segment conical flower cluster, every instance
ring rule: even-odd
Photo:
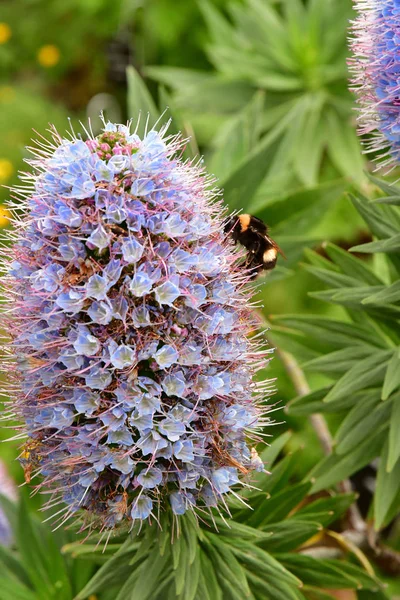
[[[400,0],[356,0],[355,5],[359,15],[353,25],[353,38],[351,44],[354,57],[349,63],[353,74],[353,85],[356,92],[360,109],[360,133],[373,133],[373,138],[368,150],[378,153],[383,166],[389,166],[400,161],[400,156]]]
[[[251,444],[258,440],[257,430],[267,423],[264,401],[270,382],[255,383],[253,374],[265,364],[265,354],[256,338],[249,340],[252,324],[247,276],[238,266],[238,258],[224,232],[223,209],[200,165],[179,159],[182,142],[179,137],[167,138],[165,128],[158,132],[151,130],[141,139],[127,126],[108,124],[97,138],[87,131],[83,137],[61,138],[54,130],[52,143],[40,142],[31,166],[34,174],[25,176],[28,186],[14,190],[23,200],[24,215],[14,222],[15,244],[4,251],[7,273],[4,278],[9,310],[7,324],[12,340],[10,370],[15,383],[12,411],[24,423],[22,434],[27,436],[21,456],[27,480],[40,474],[39,489],[50,494],[49,506],[67,503],[62,522],[82,508],[105,528],[113,528],[119,521],[157,519],[160,511],[170,506],[177,516],[190,509],[214,506],[252,470],[264,468]]]

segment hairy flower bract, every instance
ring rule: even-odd
[[[28,185],[15,190],[14,246],[3,251],[7,270],[3,285],[9,300],[7,322],[14,358],[9,369],[16,388],[10,410],[24,423],[21,435],[27,438],[20,458],[28,481],[39,474],[38,488],[50,493],[49,506],[67,503],[62,523],[81,509],[107,529],[120,522],[158,518],[159,512],[169,506],[177,516],[190,509],[214,506],[241,481],[246,484],[250,471],[264,468],[251,444],[259,440],[257,431],[268,422],[264,402],[270,383],[254,381],[254,373],[265,364],[265,351],[249,336],[254,328],[249,301],[248,274],[238,267],[238,258],[223,231],[224,208],[200,164],[179,158],[183,143],[178,136],[166,137],[166,129],[148,131],[142,140],[126,126],[107,123],[101,135],[86,134],[65,139],[52,129],[52,142],[41,140],[30,163],[33,173],[24,176]],[[23,216],[15,213],[23,197]]]
[[[356,0],[355,5],[358,15],[353,25],[353,38],[351,43],[354,57],[350,62],[351,69],[354,75],[353,83],[360,107],[360,133],[374,134],[369,150],[378,152],[383,166],[397,163],[400,159],[400,63],[399,41],[400,19],[400,0]]]

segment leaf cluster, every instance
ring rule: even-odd
[[[72,535],[62,529],[52,533],[51,527],[31,512],[30,507],[23,494],[21,494],[20,503],[16,504],[0,495],[0,503],[3,511],[11,526],[14,538],[14,542],[11,548],[0,545],[0,594],[1,600],[72,600],[94,573],[94,565],[86,561],[73,559],[70,555],[62,555],[61,548],[72,539],[76,539],[76,535]]]
[[[377,530],[387,526],[400,513],[400,285],[399,237],[400,233],[400,189],[375,180],[388,195],[370,203],[365,197],[352,198],[353,203],[373,233],[375,241],[352,248],[353,255],[329,243],[325,246],[326,258],[313,251],[306,251],[307,261],[303,268],[324,284],[324,290],[310,293],[314,298],[341,307],[343,318],[329,318],[313,315],[282,315],[274,318],[274,336],[299,357],[306,372],[324,374],[326,384],[306,395],[293,400],[288,407],[289,414],[302,416],[318,413],[339,415],[340,423],[334,436],[334,452],[315,467],[311,475],[316,479],[311,491],[315,492],[332,486],[349,477],[379,457],[379,463],[373,503],[370,512]],[[363,258],[369,255],[374,257],[372,265]]]
[[[167,515],[162,516],[162,530],[155,525],[135,534],[120,545],[111,544],[112,557],[103,564],[94,576],[77,596],[76,600],[84,600],[94,594],[101,594],[105,590],[112,590],[114,600],[140,599],[145,600],[240,600],[244,598],[264,600],[295,600],[319,598],[332,598],[327,589],[372,590],[378,599],[386,597],[372,571],[364,569],[356,560],[346,561],[339,559],[317,559],[302,551],[317,538],[321,538],[331,525],[340,519],[355,499],[353,494],[332,494],[306,499],[311,487],[311,482],[291,482],[297,463],[301,458],[300,453],[283,457],[281,452],[291,434],[286,433],[276,439],[264,453],[263,458],[274,472],[270,477],[260,474],[256,489],[249,489],[243,494],[252,511],[237,500],[231,500],[228,507],[232,518],[228,520],[215,513],[199,513],[197,521],[194,515],[186,515],[173,523]],[[102,560],[102,549],[93,545],[69,544],[63,551],[92,560]]]
[[[279,139],[279,150],[275,150],[272,157],[265,160],[271,169],[264,173],[263,195],[279,195],[279,185],[285,185],[285,189],[316,186],[320,182],[343,176],[358,184],[365,182],[362,157],[352,121],[352,100],[348,90],[346,58],[347,52],[346,36],[347,24],[352,15],[352,5],[348,0],[294,0],[275,3],[262,0],[247,0],[243,3],[229,2],[224,15],[210,0],[201,0],[200,7],[210,35],[205,51],[215,71],[199,71],[166,66],[146,67],[145,74],[172,90],[172,100],[175,107],[192,125],[200,143],[211,148],[210,167],[223,182],[244,144],[252,150],[266,139]],[[253,122],[252,137],[235,138],[234,129],[249,118]]]

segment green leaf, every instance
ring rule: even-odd
[[[326,562],[334,567],[338,569],[343,573],[357,581],[358,587],[360,589],[371,590],[376,591],[380,588],[380,584],[377,579],[369,574],[361,568],[359,566],[355,565],[348,561],[344,561],[336,559],[328,559]]]
[[[391,237],[355,246],[351,248],[351,252],[366,253],[385,253],[398,252],[400,249],[400,234],[391,236]]]
[[[207,537],[211,543],[208,547],[208,553],[210,558],[217,567],[217,576],[222,587],[226,581],[235,581],[235,586],[242,598],[250,597],[251,592],[247,581],[245,572],[233,553],[226,544],[219,539],[218,535],[212,534],[208,534]]]
[[[87,597],[105,589],[110,588],[125,581],[132,574],[133,568],[129,563],[131,558],[136,555],[136,543],[131,549],[132,543],[131,539],[127,539],[118,552],[97,571],[93,577],[78,594],[75,600],[86,600]],[[141,563],[147,558],[149,551],[149,548],[142,554]],[[135,564],[138,566],[139,562]]]
[[[20,501],[18,519],[16,534],[18,546],[22,559],[22,563],[36,591],[45,600],[52,598],[54,590],[52,579],[53,579],[53,573],[49,568],[52,563],[52,557],[47,554],[47,540],[42,538],[37,527],[35,525],[27,504],[23,496]]]
[[[329,243],[324,246],[324,247],[329,257],[341,268],[343,272],[349,276],[364,282],[369,285],[373,286],[382,284],[382,280],[362,261],[354,257],[348,252],[333,244]]]
[[[9,549],[4,546],[0,545],[0,564],[22,584],[31,589],[31,583],[28,575],[21,562]]]
[[[190,564],[188,570],[187,576],[183,593],[183,600],[194,600],[198,589],[200,578],[201,567],[200,560],[200,549],[198,546],[196,555],[194,560]]]
[[[270,600],[301,600],[305,598],[299,590],[283,582],[278,582],[272,577],[266,580],[262,579],[257,575],[251,572],[248,576],[252,586],[256,590],[263,596],[257,596],[263,598]]]
[[[354,449],[359,443],[368,438],[376,428],[385,423],[389,422],[391,410],[391,402],[383,403],[381,402],[375,406],[365,403],[360,403],[356,405],[342,423],[336,435],[335,439],[337,443],[335,451],[338,455],[346,454]]]
[[[270,537],[263,532],[257,529],[231,519],[227,522],[223,519],[215,516],[206,520],[211,525],[215,525],[223,542],[229,545],[232,538],[240,539],[243,541],[255,543]],[[248,516],[248,508],[246,513]]]
[[[375,458],[380,455],[382,446],[387,436],[387,423],[374,431],[370,437],[346,455],[341,455],[333,454],[325,458],[309,473],[308,477],[315,481],[311,489],[311,493],[315,493],[328,488],[345,479],[361,469]]]
[[[308,96],[309,105],[303,127],[301,129],[299,143],[298,147],[301,147],[301,152],[296,152],[294,158],[294,166],[298,177],[307,187],[316,186],[325,147],[325,136],[324,125],[321,115],[326,98],[325,93],[315,92]]]
[[[288,518],[287,520],[276,524],[273,523],[265,527],[265,532],[271,534],[269,538],[263,542],[258,543],[261,547],[269,552],[287,552],[296,549],[322,530],[322,526],[318,522],[302,521],[297,518]]]
[[[220,12],[209,2],[206,0],[199,0],[198,3],[209,30],[215,41],[220,44],[224,44],[225,43],[230,44],[235,33],[233,29],[225,18],[222,17]]]
[[[400,385],[400,348],[397,348],[394,353],[388,365],[383,385],[381,399],[386,400]]]
[[[296,511],[291,518],[293,521],[299,519],[303,521],[308,520],[314,521],[319,523],[324,527],[326,527],[340,518],[350,507],[356,499],[358,495],[351,493],[346,494],[338,494],[328,497],[319,498]]]
[[[132,65],[127,68],[127,80],[128,90],[127,103],[128,115],[135,123],[140,118],[140,122],[138,130],[138,135],[143,136],[145,131],[151,129],[159,118],[160,114],[144,82]],[[148,120],[148,126],[146,125]]]
[[[303,587],[304,594],[305,593],[308,600],[335,600],[336,597],[332,596],[332,595],[325,592],[323,592],[319,589],[318,589],[313,586],[312,586],[307,585]]]
[[[355,207],[365,221],[368,225],[374,235],[381,239],[391,237],[398,234],[400,227],[400,216],[396,210],[396,209],[390,206],[378,205],[371,205],[366,198],[361,195],[359,199],[351,195],[351,199]],[[391,260],[399,272],[400,270],[400,256],[394,255],[395,256],[390,255]]]
[[[392,412],[390,420],[389,439],[389,448],[387,466],[387,471],[391,472],[396,464],[400,458],[400,434],[399,436],[400,428],[400,398],[398,397],[393,400],[392,408]]]
[[[279,492],[286,486],[296,467],[297,455],[289,453],[281,459],[273,468],[269,467],[271,470],[271,474],[266,478],[264,473],[263,476],[258,482],[257,487],[265,493],[271,494]]]
[[[139,564],[136,569],[131,569],[129,574],[125,578],[120,580],[119,584],[123,586],[119,590],[116,600],[134,600],[131,595],[135,585],[144,569],[145,569],[146,563]],[[158,582],[158,590],[160,586],[160,582]]]
[[[1,600],[39,600],[39,597],[31,590],[18,581],[17,581],[12,578],[6,578],[4,573],[0,576],[0,580]]]
[[[200,85],[209,79],[209,72],[169,66],[146,66],[143,70],[144,74],[151,79],[152,79],[173,89],[177,89],[189,87],[195,85]]]
[[[360,184],[365,183],[364,166],[364,162],[361,151],[360,144],[355,131],[353,127],[343,124],[343,118],[333,110],[329,110],[325,112],[325,121],[327,126],[328,144],[328,153],[336,167],[345,175]]]
[[[214,563],[209,559],[204,550],[203,549],[200,553],[201,572],[205,575],[204,582],[208,591],[209,596],[211,600],[224,600],[223,597],[222,591],[219,585],[215,570],[215,569],[218,566]],[[209,545],[207,545],[208,550]]]
[[[378,384],[382,382],[392,353],[391,351],[377,350],[374,355],[366,358],[353,365],[348,372],[344,374],[328,393],[324,401],[329,402],[342,398],[363,388]]]
[[[352,346],[329,353],[325,354],[302,365],[304,369],[310,371],[314,371],[326,374],[332,374],[332,375],[345,373],[350,368],[361,360],[370,356],[374,350],[369,346]]]
[[[347,569],[347,565],[342,561],[337,560],[317,559],[307,556],[299,554],[277,554],[278,560],[292,572],[298,575],[305,584],[318,586],[322,588],[333,589],[358,589],[367,585],[367,589],[372,587],[377,587],[375,580],[369,577],[362,571],[356,567],[352,569]]]
[[[265,529],[269,524],[282,520],[304,499],[311,487],[311,483],[307,482],[305,483],[295,484],[275,494],[270,498],[266,500],[262,507],[262,512],[256,511],[249,520],[249,521],[253,526]]]
[[[186,543],[188,555],[188,559],[189,565],[192,565],[198,555],[198,525],[190,514],[181,519],[182,530]]]
[[[274,323],[281,324],[299,330],[308,336],[318,339],[321,338],[328,343],[339,347],[357,344],[369,344],[373,346],[387,347],[386,339],[382,339],[368,324],[362,324],[348,323],[340,320],[312,315],[282,315],[270,317]]]
[[[265,220],[273,230],[274,234],[279,233],[284,233],[290,230],[296,231],[297,234],[306,232],[313,228],[317,222],[322,216],[323,209],[342,196],[345,186],[342,181],[335,181],[320,185],[314,188],[293,192],[273,202],[269,202],[266,206],[257,207],[257,215],[263,220]]]
[[[387,524],[387,516],[393,502],[400,491],[400,460],[399,458],[389,473],[387,469],[389,450],[389,439],[384,445],[377,475],[376,490],[374,496],[374,526],[376,530],[379,530]]]
[[[393,284],[389,286],[381,286],[379,291],[377,291],[373,294],[363,299],[362,303],[365,304],[377,304],[375,305],[384,304],[391,304],[400,301],[400,281],[398,281]]]
[[[280,453],[283,449],[289,440],[292,434],[291,431],[286,431],[273,440],[271,444],[266,447],[261,454],[262,461],[268,466],[272,466],[275,462]]]
[[[236,209],[242,209],[249,203],[268,171],[271,160],[275,153],[280,143],[279,135],[280,131],[274,131],[272,135],[265,137],[254,149],[236,168],[220,185],[223,188],[224,198],[231,210]]]
[[[202,570],[200,570],[198,588],[196,598],[195,600],[213,600],[209,593],[209,590],[206,583],[206,579],[204,575]]]
[[[247,570],[251,570],[262,576],[266,579],[274,578],[278,582],[285,583],[297,587],[301,585],[301,580],[285,568],[281,563],[268,553],[262,549],[254,545],[236,538],[231,541],[233,551],[240,562],[245,564]]]
[[[305,270],[313,275],[323,282],[333,287],[341,288],[352,287],[356,287],[360,285],[360,281],[349,276],[341,273],[333,272],[332,270],[322,269],[306,264],[302,265]]]
[[[246,159],[248,155],[256,145],[258,141],[260,132],[261,117],[264,103],[264,92],[257,92],[247,106],[224,127],[217,135],[213,142],[215,148],[209,166],[209,170],[221,179],[228,178],[229,176],[242,161]]]
[[[325,403],[321,399],[325,397],[331,386],[317,390],[305,396],[296,398],[290,402],[287,411],[290,414],[301,416],[319,412],[324,413],[332,413],[336,414],[344,411],[349,412],[347,411],[361,402],[366,402],[373,397],[377,403],[380,397],[381,389],[379,388],[363,390],[329,403]]]
[[[170,542],[171,546],[170,548],[172,557],[172,566],[175,571],[178,567],[180,563],[180,559],[182,547],[183,545],[181,536],[180,536]]]
[[[160,581],[160,576],[164,575],[164,570],[171,556],[167,552],[162,557],[154,548],[150,555],[141,566],[139,577],[132,589],[130,598],[134,600],[138,598],[145,600],[151,599],[154,593],[157,589]]]
[[[368,178],[379,188],[383,191],[390,196],[400,197],[400,188],[393,183],[385,181],[387,180],[381,179],[376,177],[371,174],[368,174]],[[378,200],[373,201],[378,203]]]
[[[186,543],[182,535],[179,539],[179,544],[180,549],[179,554],[179,560],[175,567],[174,563],[175,579],[175,587],[177,596],[179,596],[183,591],[185,584],[185,580],[188,574],[189,568],[189,552],[188,554]],[[172,550],[178,541],[178,540],[174,540],[174,542],[172,545]]]

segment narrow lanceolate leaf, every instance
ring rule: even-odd
[[[301,579],[288,570],[277,560],[267,552],[255,545],[243,542],[239,538],[232,541],[232,551],[239,560],[245,565],[247,570],[253,571],[266,579],[274,578],[277,581],[283,582],[292,586],[297,587],[301,587]]]
[[[360,420],[356,421],[354,419],[354,414],[357,409],[361,408],[362,404],[360,404],[353,409],[352,414],[352,421],[354,425],[353,430],[349,432],[346,436],[340,436],[338,443],[335,449],[336,453],[340,455],[349,453],[360,444],[363,440],[367,439],[376,429],[382,425],[388,424],[391,410],[391,401],[383,403],[381,402],[373,408],[369,414],[364,415]]]
[[[391,356],[391,351],[385,351],[381,350],[376,352],[374,356],[370,356],[356,364],[338,381],[326,396],[325,402],[330,402],[340,398],[366,387],[378,384],[382,382]]]
[[[400,229],[400,217],[395,207],[384,205],[371,205],[365,197],[358,198],[351,196],[352,201],[355,207],[367,224],[374,235],[380,239],[384,239],[389,238],[398,234]],[[397,270],[400,270],[400,257],[395,253],[390,253],[390,257]]]
[[[376,241],[363,244],[357,245],[351,248],[351,252],[366,253],[380,253],[387,252],[385,253],[398,252],[400,249],[400,234],[396,234],[396,235]]]
[[[162,575],[170,557],[166,554],[162,557],[154,548],[149,557],[143,564],[141,570],[140,575],[132,589],[130,598],[128,595],[129,600],[134,600],[139,597],[142,600],[150,600],[153,596],[159,585],[159,579]]]
[[[382,304],[392,304],[398,302],[400,299],[400,281],[398,281],[389,286],[380,286],[380,289],[375,291],[372,295],[368,296],[362,300],[362,304],[373,304],[377,305]]]
[[[158,120],[160,114],[145,83],[133,66],[129,66],[127,69],[127,78],[128,92],[127,103],[128,115],[132,118],[136,119],[138,114],[140,114],[140,120],[138,132],[138,135],[143,135],[146,130],[146,123],[148,119],[148,125],[147,129],[150,130]]]
[[[281,140],[279,138],[279,130],[260,142],[255,148],[235,169],[226,179],[221,182],[224,192],[224,197],[226,201],[231,209],[243,209],[252,198],[268,171],[268,166],[276,152]]]
[[[398,459],[391,471],[388,473],[387,466],[389,451],[389,440],[387,440],[384,446],[378,470],[376,489],[374,497],[374,525],[376,530],[380,529],[387,523],[386,519],[393,502],[397,497],[400,491],[400,459]]]
[[[132,574],[133,568],[129,563],[131,558],[136,552],[136,544],[131,552],[131,540],[129,539],[111,559],[100,568],[84,588],[77,595],[76,600],[85,600],[89,596],[95,594],[104,589],[111,588],[126,580]],[[142,555],[141,563],[147,558],[150,548]],[[140,564],[137,562],[136,567]]]
[[[400,434],[399,436],[400,428],[400,396],[393,400],[392,411],[390,420],[389,439],[389,447],[387,465],[387,471],[391,472],[396,464],[400,458]]]
[[[382,400],[386,400],[400,385],[400,348],[396,348],[390,361],[388,365],[382,389],[382,394],[381,396]],[[400,431],[399,434],[400,437]]]
[[[378,585],[375,579],[368,575],[361,569],[352,565],[348,569],[348,564],[343,561],[338,560],[316,559],[305,555],[297,554],[277,554],[280,561],[294,573],[301,577],[302,581],[307,584],[329,589],[363,589],[377,589]]]
[[[273,465],[276,459],[289,440],[292,434],[288,431],[275,438],[270,445],[262,451],[261,455],[260,455],[263,461],[267,466],[267,468]]]
[[[301,416],[319,412],[326,413],[339,413],[343,411],[347,411],[357,404],[358,401],[363,399],[364,395],[368,392],[362,392],[360,397],[360,393],[353,394],[327,404],[323,400],[332,386],[322,388],[304,396],[297,397],[291,401],[286,409],[286,412],[294,416]],[[377,395],[379,399],[379,393]]]
[[[373,234],[377,236],[379,239],[391,237],[398,234],[400,225],[400,217],[396,209],[390,206],[379,206],[373,205],[368,202],[368,199],[361,195],[359,195],[360,197],[351,196],[352,201],[357,210],[369,226]]]
[[[202,550],[200,554],[201,571],[204,575],[204,583],[206,587],[211,600],[223,600],[223,596],[221,588],[218,581],[216,573],[217,565],[211,561],[207,554],[208,544],[205,551]]]
[[[264,100],[264,96],[263,92],[257,92],[249,104],[232,120],[228,122],[213,142],[214,150],[209,166],[210,171],[215,174],[218,178],[223,179],[227,178],[254,147],[258,143]]]
[[[339,348],[353,344],[369,344],[373,346],[387,347],[387,341],[372,329],[370,325],[366,323],[361,324],[349,323],[335,319],[311,315],[281,315],[277,317],[273,316],[273,322],[303,332],[307,336],[321,338],[327,343],[331,344]]]
[[[254,526],[261,527],[265,530],[268,524],[282,520],[302,501],[310,489],[311,485],[310,483],[302,483],[300,484],[292,485],[278,493],[271,496],[271,498],[266,501],[264,507],[264,516],[258,514],[253,516],[252,521]]]
[[[271,577],[264,579],[254,572],[250,572],[248,576],[252,587],[259,595],[256,597],[267,598],[270,600],[305,600],[305,596],[297,589],[284,582],[276,580],[275,578]]]
[[[304,506],[298,510],[292,515],[291,519],[295,520],[299,519],[303,521],[308,520],[317,522],[326,527],[331,523],[336,521],[340,516],[344,514],[351,505],[356,500],[356,494],[350,493],[348,494],[338,494],[326,497],[320,498]]]
[[[350,452],[345,455],[341,455],[333,454],[324,459],[309,473],[308,477],[315,480],[311,489],[311,493],[316,493],[332,486],[360,470],[380,454],[384,442],[387,436],[388,422],[378,428],[365,440]]]
[[[207,546],[207,551],[210,558],[216,567],[216,571],[221,587],[225,581],[235,581],[235,585],[240,594],[245,598],[251,594],[248,584],[245,572],[232,551],[230,550],[229,546],[221,541],[216,534],[212,534],[206,537],[212,543]]]
[[[360,361],[370,356],[376,351],[369,346],[365,345],[366,346],[352,346],[341,349],[331,353],[325,354],[306,363],[302,366],[306,370],[335,375],[336,374],[343,374],[349,370],[354,365]]]
[[[347,275],[363,282],[368,285],[373,286],[382,284],[382,280],[362,261],[354,257],[350,253],[335,245],[328,242],[324,247],[327,254],[333,260],[335,264],[339,266],[343,272]]]
[[[269,525],[265,527],[265,532],[271,534],[265,541],[258,543],[261,547],[269,552],[288,552],[296,549],[323,529],[321,525],[317,522],[313,522],[308,520],[304,521],[292,518],[288,518],[287,520],[274,524]]]

